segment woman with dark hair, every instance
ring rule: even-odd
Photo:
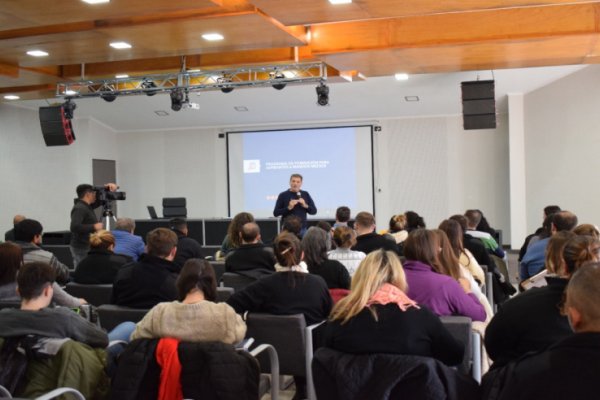
[[[328,251],[327,238],[328,234],[322,229],[317,227],[310,227],[304,235],[301,243],[304,254],[304,261],[306,262],[309,272],[322,277],[327,284],[329,289],[350,289],[350,276],[343,264],[335,260],[329,260],[327,252]]]
[[[463,346],[452,337],[435,314],[425,307],[421,307],[407,296],[407,282],[400,260],[393,252],[382,249],[369,253],[352,279],[352,289],[349,295],[338,302],[332,311],[325,333],[325,342],[326,346],[345,353],[385,353],[423,356],[436,358],[449,365],[455,365],[461,362],[463,355]]]
[[[505,302],[490,322],[486,330],[485,339],[485,345],[488,353],[494,362],[494,367],[501,366],[530,352],[541,351],[562,339],[573,334],[567,318],[560,313],[560,307],[564,299],[564,293],[570,278],[578,268],[587,262],[600,260],[600,241],[590,236],[578,236],[568,232],[559,232],[551,237],[548,249],[552,251],[546,253],[546,264],[549,274],[546,278],[547,286],[532,288]],[[562,254],[561,258],[557,253]]]
[[[114,253],[115,239],[112,233],[106,230],[100,230],[90,234],[90,250],[85,258],[80,261],[73,274],[73,278],[76,283],[87,284],[112,284],[120,268],[126,264],[132,262],[132,258],[128,256]]]
[[[241,212],[236,214],[229,224],[227,234],[224,239],[221,246],[221,253],[225,256],[232,250],[239,247],[242,244],[240,235],[244,224],[251,222],[256,222],[252,214],[247,212]]]
[[[331,260],[336,260],[342,263],[352,277],[360,264],[360,263],[366,256],[364,252],[351,250],[351,247],[356,244],[356,232],[352,229],[346,226],[339,226],[334,229],[333,240],[337,247],[335,249],[328,252],[328,258]]]
[[[216,303],[216,280],[214,270],[208,261],[197,259],[189,259],[184,265],[176,282],[178,301],[161,303],[152,308],[136,326],[135,330],[131,336],[132,340],[140,338],[155,338],[170,337],[189,342],[219,341],[230,344],[237,343],[244,338],[246,331],[246,325],[239,315],[228,305],[224,303]]]
[[[471,291],[469,285],[462,285],[454,279],[442,273],[443,267],[439,259],[440,245],[434,232],[423,229],[418,229],[410,233],[405,243],[404,252],[406,259],[404,266],[409,287],[408,295],[420,304],[427,306],[435,313],[441,316],[452,315],[460,315],[469,317],[475,321],[485,321],[486,317],[485,310],[475,295]]]
[[[411,232],[414,230],[419,229],[426,228],[426,225],[424,220],[420,215],[413,211],[406,211],[404,215],[406,216],[406,226],[405,228],[409,234]]]
[[[441,222],[438,228],[446,233],[452,250],[454,254],[458,259],[461,266],[467,269],[476,281],[478,281],[480,288],[485,282],[485,276],[483,270],[471,252],[463,247],[463,241],[464,233],[462,228],[458,222],[452,219],[448,219]]]
[[[496,233],[496,230],[490,226],[489,222],[487,220],[482,211],[477,209],[476,211],[480,213],[481,217],[481,219],[475,230],[480,231],[486,232],[495,237]]]

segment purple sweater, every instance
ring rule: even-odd
[[[437,273],[428,265],[418,261],[408,260],[403,263],[408,285],[408,296],[420,304],[427,306],[431,311],[440,316],[458,315],[469,317],[474,321],[485,321],[486,315],[484,308],[473,293],[466,294],[458,282],[451,277]]]

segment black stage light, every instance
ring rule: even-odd
[[[104,93],[103,95],[102,93],[100,97],[107,102],[112,102],[117,99],[117,95],[113,93]]]
[[[67,98],[66,102],[62,104],[62,107],[64,111],[65,118],[69,119],[73,119],[74,114],[74,110],[78,107],[77,106],[70,98]]]
[[[232,86],[228,84],[232,82],[232,80],[230,76],[224,76],[217,79],[217,82],[219,85],[220,90],[224,93],[231,93],[234,89],[233,85]]]
[[[316,91],[318,96],[318,104],[321,106],[325,106],[329,104],[329,90],[328,86],[323,83],[320,84],[320,85],[316,87]]]
[[[144,92],[147,96],[152,96],[156,94],[158,90],[152,90],[158,87],[157,86],[153,81],[146,79],[145,78],[141,84],[142,89],[145,89]]]
[[[171,109],[174,111],[180,111],[182,108],[185,97],[184,90],[181,88],[175,88],[170,92],[171,102]]]
[[[276,71],[276,72],[271,74],[271,79],[283,79],[285,78],[284,74],[280,71]],[[274,89],[281,90],[285,88],[286,87],[286,83],[276,83],[272,84],[272,86]]]

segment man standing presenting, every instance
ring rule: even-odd
[[[94,232],[103,228],[103,224],[99,222],[93,210],[101,205],[96,198],[97,193],[93,186],[88,184],[81,184],[76,187],[77,198],[71,212],[71,219],[70,228],[71,234],[70,249],[73,260],[73,267],[76,267],[81,260],[86,257],[90,247],[89,242],[89,235]],[[118,188],[116,184],[112,183],[106,183],[105,188],[113,192]]]
[[[302,222],[302,234],[307,228],[307,214],[314,215],[317,213],[317,209],[309,193],[305,191],[300,191],[303,181],[301,174],[292,174],[290,178],[290,189],[287,190],[279,194],[273,213],[275,217],[280,216],[284,218],[290,215],[298,216]]]

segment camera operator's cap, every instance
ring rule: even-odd
[[[77,186],[76,191],[78,197],[81,198],[87,192],[94,191],[94,187],[92,185],[88,184],[81,184]]]

